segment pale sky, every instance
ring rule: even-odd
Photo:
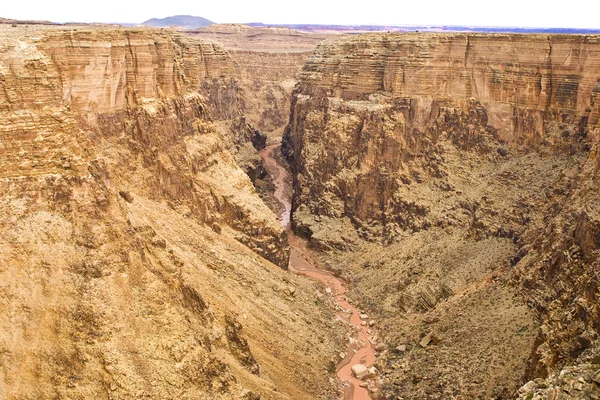
[[[298,23],[355,25],[362,24],[385,25],[452,25],[591,28],[600,29],[599,7],[595,0],[575,0],[561,1],[559,6],[549,0],[540,1],[516,0],[497,0],[492,2],[464,0],[358,0],[303,0],[289,1],[257,0],[236,1],[228,0],[166,0],[158,1],[98,0],[94,1],[76,0],[1,0],[0,17],[20,19],[41,19],[56,22],[122,22],[139,23],[154,17],[160,18],[180,14],[200,16],[218,23],[235,23],[262,22],[268,24]]]

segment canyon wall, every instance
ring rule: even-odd
[[[236,163],[232,144],[248,141],[246,125],[238,133],[221,129],[220,122],[242,118],[231,56],[220,46],[166,31],[89,28],[55,29],[1,27],[0,48],[0,326],[0,397],[9,399],[34,398],[259,398],[263,395],[278,399],[324,397],[331,386],[323,372],[336,345],[330,311],[313,304],[314,288],[309,283],[284,274],[288,259],[287,242],[283,228],[257,195],[251,181]]]
[[[231,52],[236,70],[236,74],[240,77],[244,111],[252,125],[264,133],[273,133],[281,135],[288,120],[291,95],[294,86],[297,81],[297,76],[311,53],[306,51],[300,52],[275,53],[265,52],[236,50]]]
[[[497,129],[500,138],[511,144],[527,144],[551,139],[553,135],[563,133],[554,131],[557,124],[564,124],[598,141],[599,106],[596,101],[600,90],[598,73],[598,36],[562,35],[512,35],[434,34],[428,35],[404,34],[401,40],[395,35],[363,35],[359,38],[349,37],[331,40],[322,46],[304,69],[302,77],[304,82],[314,82],[330,96],[350,100],[367,100],[371,94],[381,94],[398,99],[410,99],[414,102],[411,109],[420,127],[424,127],[436,117],[436,107],[459,106],[465,109],[473,97],[485,107],[490,125]]]
[[[490,137],[511,149],[532,149],[545,144],[565,147],[582,140],[592,143],[600,139],[600,104],[596,101],[600,90],[598,67],[600,59],[598,38],[593,36],[443,35],[390,35],[380,34],[331,40],[322,45],[304,68],[300,85],[295,89],[289,130],[285,140],[299,166],[312,165],[297,176],[295,208],[306,202],[302,198],[320,198],[337,204],[325,205],[318,213],[337,215],[341,212],[361,219],[382,218],[383,208],[393,208],[390,195],[396,188],[394,179],[376,184],[392,186],[382,192],[383,198],[369,197],[369,191],[362,188],[381,175],[374,170],[384,167],[393,174],[416,154],[430,151],[440,137],[448,137],[468,149]],[[347,160],[360,168],[360,173],[347,189],[338,184],[341,193],[333,193],[322,185],[343,170]],[[317,171],[326,177],[304,186],[302,179]],[[312,143],[336,150],[326,155],[303,144]]]
[[[588,362],[598,354],[597,273],[597,206],[590,189],[597,181],[596,149],[600,138],[600,71],[600,40],[599,36],[439,34],[381,34],[341,36],[323,42],[308,61],[293,94],[290,117],[282,147],[294,174],[293,227],[328,259],[330,267],[353,282],[365,305],[380,316],[390,349],[380,360],[386,395],[410,398],[447,398],[451,396],[513,398],[522,382],[556,372],[566,365]],[[419,344],[430,333],[434,344]]]
[[[245,25],[229,24],[215,24],[186,34],[194,37],[198,37],[222,44],[230,52],[241,90],[242,108],[251,125],[266,134],[280,137],[288,120],[291,94],[299,73],[308,58],[319,43],[329,35],[308,33],[282,28],[257,28]]]
[[[257,243],[268,256],[271,237],[279,238],[273,243],[277,248],[270,258],[286,268],[284,236],[275,222],[263,228],[238,222],[237,216],[253,214],[243,210],[243,203],[228,200],[235,192],[223,196],[195,187],[192,181],[193,171],[205,168],[206,159],[186,160],[176,153],[186,146],[184,138],[211,132],[207,120],[234,119],[242,115],[237,102],[237,92],[231,57],[219,46],[158,32],[131,31],[120,33],[98,30],[48,33],[36,44],[21,42],[24,48],[16,47],[4,57],[0,103],[5,117],[2,132],[3,151],[0,160],[3,176],[30,176],[63,172],[75,175],[87,173],[85,167],[91,160],[89,152],[94,143],[124,140],[123,134],[129,134],[129,146],[144,159],[147,168],[156,169],[155,182],[149,182],[150,193],[171,196],[188,202],[191,209],[199,214],[204,222],[225,222],[237,225],[238,230],[249,229],[245,238],[264,236],[265,243]],[[200,100],[197,93],[202,93],[206,99]]]
[[[237,105],[243,116],[236,125],[229,120],[219,121],[218,125],[221,130],[230,131],[240,131],[240,126],[246,125],[256,138],[280,140],[288,120],[291,96],[297,77],[306,61],[318,44],[328,36],[277,28],[255,28],[247,25],[229,24],[217,24],[185,33],[189,36],[201,38],[210,42],[222,44],[228,51],[232,59],[236,82]],[[252,146],[237,142],[235,156],[238,163],[242,165],[252,180],[264,202],[275,211],[279,210],[280,204],[273,196],[273,187]]]

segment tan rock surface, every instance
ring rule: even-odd
[[[284,139],[284,149],[294,172],[293,225],[308,238],[334,272],[352,281],[369,315],[376,318],[390,349],[406,344],[411,348],[391,355],[377,367],[384,372],[384,394],[406,398],[515,398],[523,380],[534,379],[573,363],[584,362],[598,354],[598,204],[594,185],[598,184],[597,146],[599,129],[598,90],[600,55],[600,39],[596,36],[486,35],[460,34],[367,34],[338,37],[324,42],[306,64],[293,94],[290,119]],[[429,332],[436,332],[438,344],[418,345]]]
[[[329,384],[326,372],[328,356],[338,353],[331,311],[314,303],[314,285],[287,274],[269,260],[286,267],[287,257],[285,233],[274,216],[258,197],[247,175],[237,166],[223,132],[211,120],[240,113],[228,95],[234,96],[232,59],[222,47],[164,31],[153,30],[5,28],[0,36],[0,300],[0,397],[9,399],[34,398],[240,398],[262,394],[264,398],[289,399],[328,397]],[[279,289],[293,286],[293,297]]]
[[[221,44],[230,51],[237,77],[239,81],[244,114],[253,127],[268,135],[281,136],[289,116],[291,92],[297,80],[297,76],[309,56],[319,43],[330,35],[302,32],[281,28],[255,28],[247,25],[225,24],[217,24],[185,34],[205,39]]]
[[[317,45],[330,35],[308,33],[279,28],[256,28],[245,25],[231,24],[216,24],[208,27],[186,32],[187,36],[200,38],[223,45],[230,53],[236,77],[235,91],[236,107],[244,116],[243,124],[248,124],[251,132],[256,131],[262,136],[266,135],[271,140],[279,141],[289,117],[291,93],[297,81],[297,77],[306,61]],[[235,149],[236,160],[251,177],[263,200],[275,212],[280,206],[272,194],[273,188],[271,181],[262,167],[253,148],[236,142],[232,137],[230,147]],[[219,118],[218,128],[223,132],[240,131],[240,122],[232,122],[232,118]]]

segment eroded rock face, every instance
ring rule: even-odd
[[[291,95],[292,90],[297,80],[297,75],[310,55],[311,51],[295,52],[287,52],[247,51],[237,50],[231,52],[237,74],[240,78],[244,112],[256,128],[265,133],[275,133],[281,135],[284,128],[288,121]]]
[[[222,398],[267,394],[276,398],[308,398],[324,394],[329,384],[319,371],[326,369],[326,354],[334,354],[333,329],[324,310],[314,305],[312,286],[286,275],[280,267],[287,266],[287,242],[281,225],[258,197],[247,175],[239,168],[230,149],[230,142],[246,140],[234,132],[222,133],[219,119],[238,118],[231,59],[221,47],[163,31],[104,29],[54,30],[5,28],[14,30],[1,36],[0,69],[0,310],[0,391],[5,398],[95,397]],[[297,335],[309,336],[304,320],[311,319],[321,334],[309,338],[310,354],[294,350],[308,344]],[[295,287],[295,297],[287,299],[279,287]],[[319,365],[312,371],[301,372],[304,364]]]
[[[263,228],[264,222],[248,223],[244,216],[252,218],[241,202],[227,200],[235,195],[233,189],[225,196],[207,191],[194,184],[193,177],[198,171],[209,168],[211,153],[220,151],[217,147],[207,148],[205,154],[194,152],[194,135],[216,135],[214,126],[209,122],[209,118],[233,120],[241,116],[231,60],[226,52],[218,46],[158,32],[130,31],[122,32],[97,30],[48,33],[36,43],[25,43],[26,48],[5,57],[1,103],[4,117],[2,140],[4,148],[1,158],[3,176],[34,176],[51,173],[86,174],[86,166],[95,156],[90,149],[97,145],[119,142],[126,144],[133,157],[140,157],[145,167],[152,170],[154,182],[147,182],[151,193],[187,203],[191,211],[207,223],[228,223],[253,238],[257,238],[256,249],[283,267],[287,266],[284,235],[275,223]],[[250,141],[247,127],[241,121],[232,134],[237,144]],[[266,248],[272,241],[269,236],[276,237],[277,252]],[[207,94],[203,100],[195,93]]]
[[[288,120],[291,94],[299,72],[319,42],[325,39],[328,35],[310,33],[272,27],[262,28],[232,24],[217,24],[185,34],[222,43],[230,53],[233,61],[235,72],[239,82],[243,111],[249,122],[262,133],[280,136]]]
[[[288,156],[294,158],[297,167],[294,209],[314,198],[324,199],[312,212],[334,216],[344,215],[365,220],[372,218],[382,220],[386,214],[396,215],[411,207],[419,209],[419,205],[397,203],[391,196],[398,189],[398,172],[419,155],[437,153],[436,144],[442,139],[449,139],[464,150],[482,146],[484,151],[494,153],[499,149],[482,144],[491,139],[495,145],[516,149],[532,149],[548,144],[560,147],[571,146],[581,140],[594,142],[600,139],[598,92],[599,38],[590,36],[446,35],[392,35],[380,34],[341,38],[325,42],[306,65],[294,94],[290,122],[285,139]],[[322,186],[335,180],[335,190]],[[377,194],[364,186],[378,186]],[[357,174],[346,180],[343,174]]]
[[[474,397],[514,397],[524,380],[536,378],[597,353],[597,216],[599,207],[592,189],[598,178],[597,146],[599,135],[598,83],[600,78],[600,39],[596,36],[485,35],[458,34],[371,34],[333,38],[323,43],[306,64],[294,93],[283,148],[294,172],[293,225],[316,248],[324,250],[332,268],[353,280],[365,303],[381,316],[390,349],[406,345],[413,350],[390,355],[378,366],[390,380],[383,393],[408,398],[447,398],[457,394]],[[440,343],[416,351],[421,340],[434,331]]]

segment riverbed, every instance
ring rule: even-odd
[[[375,349],[373,328],[368,325],[369,319],[361,316],[360,311],[348,301],[345,295],[346,291],[343,282],[328,271],[318,268],[307,247],[305,241],[295,235],[292,230],[290,222],[291,210],[291,188],[290,176],[287,170],[273,156],[273,152],[281,145],[277,143],[268,146],[259,152],[264,162],[265,167],[271,177],[275,187],[274,195],[282,206],[278,215],[282,224],[286,230],[290,247],[290,262],[288,268],[290,272],[307,276],[322,283],[328,287],[335,299],[336,304],[344,311],[340,314],[340,318],[352,325],[357,333],[350,340],[344,357],[337,366],[336,373],[340,387],[342,388],[344,400],[370,400],[371,398],[367,389],[359,385],[365,382],[356,378],[352,372],[352,366],[362,364],[368,367],[372,366],[375,361]]]

